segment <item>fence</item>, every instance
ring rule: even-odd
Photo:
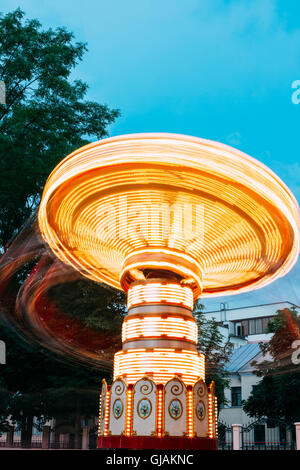
[[[219,421],[218,426],[218,444],[219,450],[232,450],[233,443],[232,428],[232,427],[221,421]]]
[[[264,418],[252,422],[246,425],[237,424],[229,425],[223,422],[219,422],[218,428],[219,442],[219,450],[291,450],[300,449],[300,423],[290,423],[277,419],[268,419]]]
[[[37,435],[33,435],[29,444],[22,442],[21,437],[13,431],[13,427],[8,432],[3,434],[0,438],[0,448],[20,448],[43,449],[95,449],[97,444],[97,435],[95,429],[89,429],[89,425],[83,428],[78,440],[76,443],[75,435],[71,433],[65,434],[59,434],[51,431],[50,426],[44,426],[43,434]]]
[[[259,419],[245,426],[238,424],[229,425],[219,420],[218,429],[219,450],[300,450],[300,423],[293,424],[278,420]],[[57,449],[96,449],[97,437],[95,430],[91,429],[87,426],[83,427],[79,442],[75,443],[75,438],[74,434],[56,434],[50,430],[50,426],[45,426],[43,435],[33,435],[29,445],[24,445],[21,441],[20,436],[14,435],[13,428],[5,435],[0,438],[0,447],[13,448],[25,448],[40,449],[44,448]]]
[[[27,447],[34,449],[42,448],[42,436],[33,436],[30,445],[26,445],[22,442],[20,437],[19,436],[15,436],[11,442],[8,442],[7,439],[3,440],[0,440],[0,447],[5,448],[29,448]]]

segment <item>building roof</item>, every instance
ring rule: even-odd
[[[234,350],[230,357],[229,362],[226,364],[225,369],[228,372],[237,372],[250,361],[261,352],[261,350],[258,343],[249,343],[245,345],[238,348]]]
[[[278,310],[282,310],[285,308],[290,308],[295,306],[299,313],[300,308],[291,302],[285,301],[286,302],[281,302],[266,304],[262,304],[250,306],[231,308],[227,308],[218,310],[210,311],[204,311],[205,315],[210,318],[214,317],[218,321],[234,321],[252,318],[257,318],[275,316],[277,311]]]

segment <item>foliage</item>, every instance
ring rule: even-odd
[[[7,393],[6,387],[4,379],[0,376],[0,437],[3,431],[4,432],[5,432],[7,428],[7,412],[9,404],[9,396]],[[2,364],[0,367],[4,367]]]
[[[292,347],[293,342],[300,339],[299,331],[300,319],[295,308],[278,310],[276,316],[270,320],[266,329],[266,333],[274,333],[269,342],[261,344],[262,353],[267,358],[258,364],[254,360],[252,364],[256,366],[256,374],[263,379],[255,386],[247,400],[243,402],[243,409],[249,416],[257,418],[263,417],[272,418],[280,418],[290,422],[294,422],[300,419],[300,370],[299,365],[293,363],[291,359],[294,351]]]
[[[224,339],[218,327],[218,323],[213,319],[206,319],[204,311],[204,306],[198,302],[196,302],[194,310],[194,316],[198,325],[198,350],[205,355],[206,371],[206,381],[209,385],[211,381],[215,382],[216,395],[218,400],[218,409],[226,403],[224,391],[229,385],[229,380],[225,370],[225,366],[229,359],[232,349],[232,344],[228,341],[224,343]]]
[[[277,375],[265,375],[261,381],[257,384],[247,400],[243,401],[243,409],[248,415],[256,419],[264,417],[276,419],[282,419],[290,423],[293,423],[300,420],[300,373],[287,373],[283,370],[279,370]]]
[[[68,418],[69,424],[73,424],[79,406],[80,415],[86,417],[95,416],[97,413],[101,380],[104,376],[101,371],[70,363],[62,362],[41,347],[35,344],[28,344],[23,341],[17,340],[16,332],[6,325],[2,323],[1,336],[6,343],[7,353],[7,365],[2,367],[1,376],[2,387],[0,391],[0,416],[2,416],[2,431],[8,423],[8,417],[24,431],[24,427],[28,435],[24,435],[24,440],[30,440],[31,428],[27,429],[27,422],[31,423],[34,416],[39,418],[42,424],[49,418],[53,417],[60,418]]]
[[[88,85],[79,79],[72,80],[72,74],[76,66],[82,59],[87,48],[85,44],[75,41],[72,33],[63,28],[44,30],[38,20],[27,20],[23,11],[19,9],[5,15],[0,15],[0,80],[4,81],[6,90],[6,104],[0,106],[0,248],[5,250],[9,241],[19,230],[38,205],[43,187],[49,174],[57,163],[66,155],[96,138],[107,136],[107,128],[119,115],[119,111],[86,99]],[[83,366],[63,363],[39,346],[26,343],[2,321],[0,333],[1,339],[5,341],[7,350],[7,364],[1,367],[0,400],[0,424],[4,425],[9,414],[22,430],[22,439],[26,440],[30,438],[33,415],[43,420],[51,416],[65,415],[78,417],[78,413],[96,415],[98,406],[98,397],[102,373],[98,370],[88,369]],[[83,320],[95,326],[98,313],[92,296],[89,292],[84,312],[75,311]],[[29,262],[14,278],[16,292],[19,287],[19,282],[27,277],[31,267]],[[90,319],[83,319],[86,311],[90,311]],[[65,293],[60,292],[61,297],[68,297],[67,285]],[[113,311],[117,306],[113,303],[109,308]],[[110,300],[103,297],[102,305]],[[108,320],[106,325],[102,322],[102,328],[108,328]],[[94,288],[92,284],[87,290]]]
[[[85,44],[74,41],[73,34],[64,28],[43,30],[38,20],[25,20],[23,11],[18,9],[0,18],[0,80],[4,81],[6,89],[6,105],[0,105],[0,245],[4,246],[15,232],[21,227],[38,203],[46,179],[53,168],[61,159],[72,151],[88,143],[93,138],[101,138],[107,135],[107,126],[114,121],[119,114],[119,110],[110,110],[107,106],[84,99],[89,86],[80,80],[71,80],[71,73],[82,58],[87,48]]]
[[[49,290],[49,296],[64,313],[79,320],[84,326],[109,333],[114,333],[120,336],[123,318],[126,312],[126,298],[123,292],[104,286],[84,278],[73,282],[69,282],[55,286]]]
[[[299,338],[299,334],[300,318],[298,317],[296,308],[293,305],[291,308],[277,311],[277,314],[268,323],[265,333],[275,333],[269,342],[262,344],[262,349],[265,354],[270,353],[275,360],[277,357],[290,351],[292,343]]]

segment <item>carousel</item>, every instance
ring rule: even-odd
[[[289,271],[296,261],[299,250],[299,210],[296,200],[284,183],[266,166],[240,151],[216,142],[182,135],[154,133],[125,135],[101,140],[79,149],[68,156],[54,169],[45,186],[38,214],[39,226],[43,237],[58,259],[93,280],[127,292],[128,313],[124,319],[122,330],[122,350],[115,353],[113,383],[103,381],[100,397],[99,433],[98,448],[217,449],[217,402],[213,383],[207,384],[205,380],[205,357],[196,349],[199,333],[193,314],[193,306],[196,299],[244,293],[265,286]]]

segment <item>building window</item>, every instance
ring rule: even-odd
[[[265,443],[265,426],[263,425],[255,425],[254,428],[254,440],[255,444],[258,444]]]
[[[241,331],[243,336],[253,335],[258,334],[264,334],[269,321],[271,317],[267,317],[265,318],[261,318],[246,320],[241,321],[242,328]],[[235,324],[238,325],[238,323]]]
[[[224,442],[226,441],[226,431],[224,425],[219,425],[218,430],[218,437],[219,441]]]
[[[285,443],[287,440],[286,425],[282,424],[280,424],[279,427],[279,435],[280,443]]]
[[[256,334],[262,334],[263,332],[263,324],[262,319],[256,319]]]
[[[241,387],[231,387],[231,405],[232,407],[236,407],[241,406]]]
[[[256,328],[255,319],[251,320],[249,322],[249,334],[252,335],[256,334]]]
[[[242,327],[241,323],[236,323],[235,326],[235,336],[240,337],[242,336]]]
[[[268,325],[271,318],[274,318],[272,317],[267,317],[269,318],[264,318],[262,319],[263,325],[263,333],[265,333],[265,331]]]
[[[275,421],[271,419],[267,419],[266,424],[267,424],[267,428],[270,429],[275,429],[277,426]]]
[[[249,332],[249,321],[247,320],[243,320],[242,323],[242,328],[243,334],[244,336],[248,336]]]

